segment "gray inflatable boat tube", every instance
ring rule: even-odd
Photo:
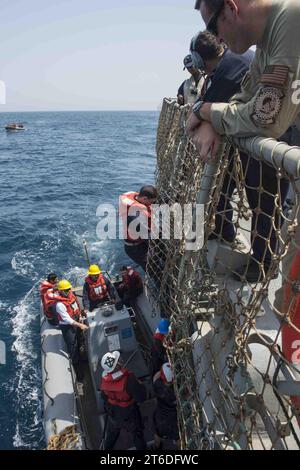
[[[77,432],[81,433],[80,421],[77,406],[69,360],[62,334],[59,327],[51,326],[44,317],[43,312],[41,312],[41,352],[44,408],[44,424],[45,438],[48,445],[51,436],[61,434],[67,427],[76,425]],[[75,449],[84,449],[83,441],[80,435]]]

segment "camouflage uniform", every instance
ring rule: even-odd
[[[276,0],[272,7],[262,41],[257,47],[255,56],[249,72],[244,78],[241,87],[241,92],[233,96],[229,104],[223,103],[212,103],[211,120],[214,127],[220,135],[225,134],[231,136],[250,136],[257,135],[276,138],[280,137],[291,124],[296,123],[300,128],[300,92],[296,93],[300,88],[300,42],[298,33],[300,22],[300,0]]]
[[[233,96],[229,104],[225,103],[213,103],[211,110],[211,121],[217,132],[222,135],[241,137],[261,135],[259,136],[278,138],[294,123],[300,128],[300,41],[299,36],[300,14],[300,0],[274,0],[261,43],[257,45],[255,57],[249,72],[244,78],[241,87],[241,92]],[[296,232],[296,236],[283,263],[283,280],[287,276],[291,262],[300,244],[300,227]],[[276,307],[280,306],[281,298],[281,291],[277,295]]]

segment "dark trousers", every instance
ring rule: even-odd
[[[158,405],[154,412],[153,417],[154,431],[161,439],[178,440],[179,436],[177,416],[177,412],[176,408],[162,411]]]
[[[157,340],[159,339],[154,339],[153,344],[151,350],[151,372],[153,377],[155,373],[159,371],[164,363],[168,362],[168,359],[167,352],[162,342],[163,341]]]
[[[248,203],[252,212],[251,235],[251,241],[254,259],[265,264],[267,268],[270,264],[273,256],[276,252],[277,245],[276,234],[276,230],[280,229],[283,222],[280,212],[288,191],[289,185],[289,181],[283,178],[278,181],[275,169],[245,154],[241,153],[240,155],[246,187],[245,187]],[[216,223],[214,233],[222,236],[226,240],[230,242],[234,240],[236,235],[234,226],[232,222],[233,214],[233,210],[230,201],[236,185],[232,172],[235,159],[231,155],[228,169],[223,183],[222,192],[217,208]],[[278,210],[275,210],[278,192],[281,195],[277,202]]]
[[[130,307],[131,305],[131,301],[134,301],[137,297],[143,293],[143,287],[141,287],[141,288],[129,290],[125,290],[122,292],[118,291],[119,295],[121,299],[127,307]]]
[[[61,329],[64,340],[66,344],[68,353],[73,365],[73,366],[77,366],[79,362],[79,355],[80,339],[79,337],[80,333],[80,329],[71,325],[60,325],[60,329]]]
[[[126,408],[115,406],[109,406],[108,415],[108,419],[104,447],[105,450],[113,450],[122,429],[124,429],[132,434],[134,444],[137,450],[146,450],[146,443],[143,434],[143,428],[141,415],[137,404],[134,404]]]
[[[132,259],[135,263],[142,267],[142,268],[145,272],[146,270],[148,248],[149,243],[146,239],[144,242],[138,245],[132,245],[130,246],[125,244],[124,247],[126,253],[128,257]]]

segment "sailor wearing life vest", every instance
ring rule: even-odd
[[[48,322],[52,325],[56,326],[58,323],[58,321],[56,313],[56,304],[57,300],[60,296],[56,288],[52,289],[48,289],[44,296],[44,300],[43,304],[44,308],[44,314]]]
[[[130,302],[137,298],[143,291],[143,282],[140,274],[131,267],[123,266],[120,270],[122,278],[122,282],[117,286],[117,290],[120,296],[127,307],[130,307]]]
[[[151,204],[155,204],[157,197],[157,192],[156,188],[150,185],[142,186],[139,193],[135,192],[127,192],[120,196],[120,201],[119,212],[122,219],[124,234],[125,253],[136,263],[146,270],[147,257],[149,241],[149,234],[151,230]],[[134,221],[138,218],[145,222],[136,226],[135,226]]]
[[[153,416],[155,447],[157,450],[162,448],[162,440],[165,439],[176,441],[179,448],[179,434],[177,420],[177,411],[176,398],[173,385],[174,375],[170,363],[165,363],[155,375],[153,379],[153,389],[157,399],[157,405]]]
[[[65,280],[61,280],[57,285],[58,293],[55,306],[60,329],[61,329],[63,337],[67,346],[69,356],[72,361],[73,366],[77,366],[80,358],[79,353],[80,340],[79,336],[80,332],[88,329],[88,326],[82,323],[80,317],[81,311],[76,297],[72,291],[72,287],[69,281]]]
[[[155,333],[153,336],[153,343],[151,351],[151,356],[152,372],[153,376],[157,371],[159,371],[163,364],[167,362],[168,360],[167,354],[163,342],[166,336],[169,332],[170,323],[168,319],[160,319],[159,323]]]
[[[40,286],[40,293],[42,301],[43,301],[43,297],[45,293],[46,293],[48,289],[53,289],[56,285],[58,280],[58,276],[54,273],[50,273],[47,277],[47,279],[43,281],[42,282]]]
[[[146,443],[144,439],[142,420],[138,404],[146,400],[146,388],[137,379],[134,374],[124,367],[121,359],[119,350],[105,354],[102,358],[101,363],[103,371],[99,389],[101,390],[108,418],[105,438],[104,439],[104,450],[112,450],[123,428],[132,434],[134,444],[137,450],[142,450],[146,449]]]
[[[54,324],[58,323],[54,320],[53,309],[54,300],[56,293],[56,286],[58,279],[57,275],[54,273],[50,273],[47,277],[47,279],[43,281],[40,286],[40,293],[41,299],[43,306],[44,313],[49,323]]]
[[[83,304],[85,311],[92,311],[100,305],[105,302],[110,301],[116,303],[116,292],[114,287],[107,277],[104,276],[98,265],[91,265],[88,271],[88,275],[85,280],[83,291]]]

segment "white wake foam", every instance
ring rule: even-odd
[[[21,301],[13,308],[12,312],[13,316],[11,321],[12,325],[12,335],[15,339],[11,348],[15,353],[17,364],[14,377],[10,386],[17,415],[16,426],[13,442],[14,446],[18,448],[34,448],[38,444],[33,442],[33,436],[36,432],[36,428],[41,425],[40,385],[41,381],[40,370],[36,366],[38,357],[39,345],[34,343],[34,331],[37,330],[37,324],[39,317],[39,312],[37,308],[38,301],[37,297],[38,281],[33,286]]]
[[[13,379],[7,384],[8,392],[12,397],[12,405],[16,411],[15,433],[12,441],[15,448],[37,449],[43,446],[42,409],[42,388],[41,371],[39,365],[40,340],[39,335],[39,320],[40,314],[39,307],[40,303],[38,286],[41,280],[40,275],[46,268],[47,272],[51,270],[61,270],[63,266],[55,266],[52,261],[45,266],[45,256],[53,250],[57,252],[59,240],[56,239],[56,247],[53,242],[43,242],[36,251],[28,250],[16,252],[11,262],[12,267],[17,275],[31,279],[34,284],[24,297],[13,307],[8,308],[11,326],[14,339],[12,350],[15,354],[16,366]],[[114,269],[113,254],[109,245],[101,241],[97,241],[89,244],[89,251],[92,262],[99,263],[104,270],[108,269],[110,272]],[[87,272],[87,263],[84,258],[84,251],[82,251],[82,264],[79,268],[75,266],[65,272],[64,277],[71,280],[74,286],[82,284]],[[82,237],[76,236],[76,245],[82,246]],[[0,304],[0,308],[7,308],[6,304]]]
[[[36,255],[32,253],[28,250],[22,250],[24,251],[16,252],[11,262],[11,265],[14,271],[15,271],[17,275],[27,277],[34,278],[35,276],[35,269],[34,262],[36,258]]]

